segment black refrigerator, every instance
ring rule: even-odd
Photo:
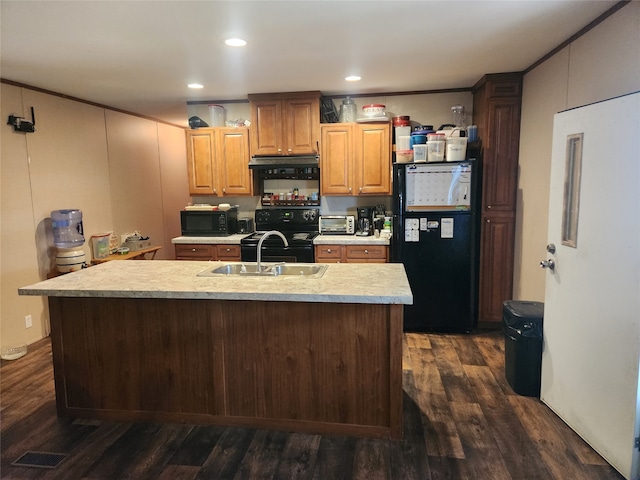
[[[404,305],[404,332],[428,332],[459,333],[470,332],[477,324],[479,230],[477,210],[478,206],[478,173],[475,159],[462,162],[447,162],[394,165],[394,189],[393,202],[394,222],[391,249],[392,261],[404,264],[413,295],[413,305]]]

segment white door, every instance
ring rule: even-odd
[[[640,479],[638,448],[634,448],[634,440],[639,434],[638,380],[640,349],[640,92],[557,114],[554,121],[549,213],[548,242],[556,247],[555,254],[549,253],[546,260],[555,260],[555,270],[547,269],[544,320],[541,399],[588,443],[627,478]],[[568,137],[582,133],[582,169],[575,176],[566,172]],[[573,228],[569,217],[563,215],[564,198],[571,198],[571,192],[565,193],[565,178],[576,178],[575,188],[579,182],[579,195],[574,196],[574,211],[579,214]],[[575,238],[575,247],[563,244],[563,234],[567,244]],[[574,141],[575,150],[579,152],[581,143]]]

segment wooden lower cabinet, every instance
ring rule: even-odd
[[[315,250],[315,259],[317,263],[385,263],[389,261],[389,247],[385,245],[343,245],[338,244],[334,245],[316,245]]]
[[[225,425],[249,428],[265,428],[321,434],[361,436],[398,439],[402,437],[402,337],[403,305],[187,299],[49,297],[51,333],[57,412],[61,416],[131,422],[135,421]]]
[[[490,322],[497,324],[501,322],[502,316],[503,302],[512,298],[512,294],[514,254],[515,215],[506,214],[486,216],[482,218],[481,233],[481,241],[482,245],[479,268],[480,272],[479,281],[479,318],[481,322]]]
[[[241,256],[240,245],[232,244],[175,244],[175,254],[176,260],[183,260],[214,261],[218,260],[231,261],[240,261]]]
[[[215,260],[234,261],[240,261],[241,257],[241,252],[240,245],[216,244],[218,245],[214,245],[216,254]]]
[[[212,245],[206,244],[175,244],[175,254],[176,260],[214,260],[215,252]]]

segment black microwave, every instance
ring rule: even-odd
[[[224,236],[237,233],[237,222],[238,214],[236,208],[232,208],[226,211],[215,211],[189,210],[181,211],[181,227],[183,236]]]

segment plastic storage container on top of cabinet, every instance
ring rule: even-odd
[[[543,343],[543,318],[544,306],[543,302],[509,300],[503,303],[503,329],[505,336],[505,375],[508,382],[515,392],[521,395],[536,397],[540,397],[542,351]]]

